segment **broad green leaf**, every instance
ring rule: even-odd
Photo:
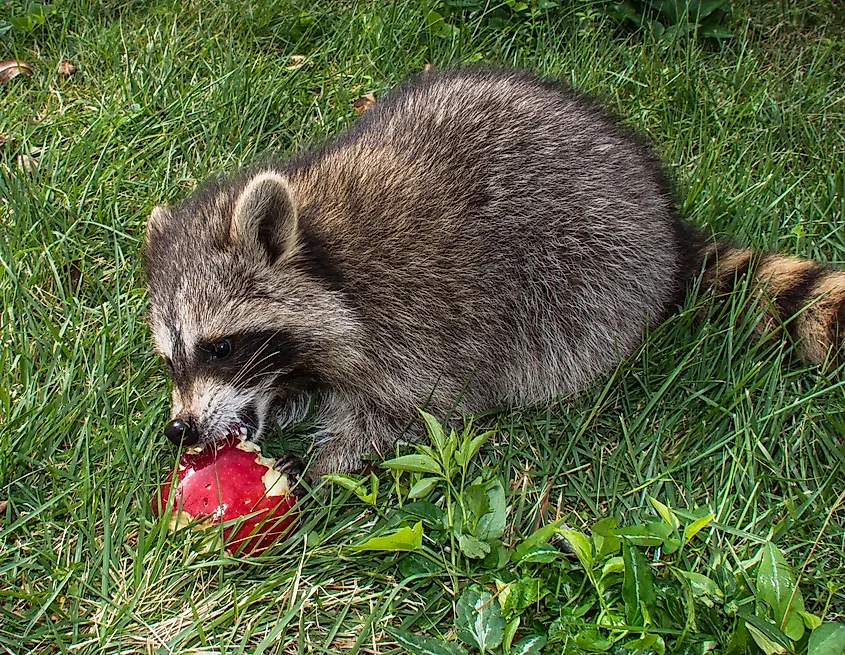
[[[845,624],[828,622],[823,624],[817,628],[810,634],[807,655],[845,655]]]
[[[609,517],[596,522],[591,528],[591,532],[592,538],[595,548],[596,557],[599,561],[608,555],[615,555],[619,550],[621,543],[621,539],[617,536],[615,531],[616,525],[616,519]]]
[[[569,529],[559,529],[558,533],[562,535],[571,546],[583,568],[588,572],[592,571],[593,559],[592,544],[583,534],[577,531]]]
[[[489,544],[491,549],[490,553],[483,558],[482,565],[488,571],[493,572],[503,568],[510,561],[510,552],[497,540]]]
[[[711,14],[715,11],[729,4],[731,0],[701,0],[697,5],[693,18],[697,18],[699,20],[703,19]]]
[[[502,618],[498,600],[494,599],[490,593],[472,585],[462,593],[456,604],[455,617],[455,625],[459,639],[468,645],[479,648],[483,653],[499,646],[502,642],[505,623]]]
[[[406,578],[417,575],[431,574],[439,572],[443,569],[439,564],[419,553],[415,552],[410,552],[402,557],[398,564],[398,569],[401,575]]]
[[[354,550],[365,551],[410,551],[420,547],[422,544],[423,528],[421,520],[412,527],[404,527],[390,534],[378,537],[374,537],[361,544],[353,546]]]
[[[413,499],[418,499],[427,496],[436,485],[440,482],[440,478],[428,477],[424,477],[412,486],[408,493],[408,498]]]
[[[663,545],[665,540],[665,536],[656,537],[651,529],[644,525],[634,525],[616,530],[618,536],[623,537],[631,543],[638,546],[652,547]],[[664,523],[657,524],[669,530],[669,526]]]
[[[477,538],[487,541],[501,537],[504,532],[506,511],[505,490],[500,480],[496,479],[488,483],[484,489],[486,496],[488,509],[479,519],[474,534]]]
[[[623,572],[625,568],[624,560],[622,556],[615,556],[606,561],[602,569],[602,578],[610,574]]]
[[[443,473],[439,463],[431,457],[427,455],[417,454],[411,454],[388,460],[382,463],[380,467],[392,470],[407,471],[422,473],[428,473],[440,476]]]
[[[409,514],[420,518],[430,524],[436,529],[441,530],[447,528],[447,516],[445,511],[438,506],[430,502],[422,501],[416,501],[402,506],[402,510]]]
[[[803,621],[797,612],[804,610],[803,599],[800,590],[796,588],[796,580],[791,568],[775,545],[770,542],[762,546],[762,555],[757,576],[757,589],[758,597],[769,605],[772,609],[776,625],[790,638],[796,641],[803,635],[804,629]]]
[[[791,643],[787,636],[785,635],[773,625],[767,621],[757,616],[747,613],[740,613],[740,617],[744,620],[748,632],[759,646],[769,655],[776,653],[785,653],[791,651]],[[771,647],[771,651],[766,649]]]
[[[763,652],[767,655],[786,655],[790,652],[788,648],[773,640],[766,634],[758,628],[748,623],[746,626],[749,633],[752,637],[754,641]]]
[[[604,636],[594,628],[589,628],[579,633],[576,637],[576,645],[582,650],[588,652],[605,652],[613,646],[613,642],[608,638]]]
[[[810,630],[814,630],[819,627],[822,623],[822,619],[814,614],[804,611],[797,611],[798,615],[802,618],[806,627]]]
[[[322,476],[322,478],[343,488],[354,492],[365,486],[364,480],[347,475],[341,474],[327,474]]]
[[[420,409],[419,411],[425,423],[427,433],[433,445],[438,452],[442,451],[446,443],[446,435],[440,422],[432,415]]]
[[[458,535],[458,544],[461,551],[468,557],[472,559],[479,559],[484,558],[487,554],[491,552],[491,548],[489,544],[471,535],[463,534]]]
[[[511,556],[511,560],[518,563],[528,552],[537,547],[548,543],[558,530],[558,526],[563,522],[563,518],[547,525],[543,526],[527,537],[514,549]]]
[[[516,616],[515,618],[506,624],[503,633],[502,648],[505,653],[510,653],[513,641],[521,621],[520,617]],[[501,602],[501,596],[500,598],[500,604]]]
[[[366,488],[359,489],[354,492],[359,499],[368,504],[375,506],[378,497],[379,485],[379,479],[372,471],[370,474],[370,493],[366,493]]]
[[[529,563],[533,562],[540,563],[550,563],[556,560],[562,556],[561,552],[552,546],[547,544],[532,547],[519,561],[521,563]]]
[[[649,635],[628,641],[623,646],[631,651],[650,651],[657,641],[659,635],[650,634]]]
[[[683,543],[686,544],[700,531],[712,522],[716,515],[711,513],[695,520],[691,523],[685,526],[683,536]]]
[[[519,614],[549,593],[539,578],[525,577],[505,585],[500,589],[498,598],[503,615]]]
[[[460,467],[465,467],[479,451],[483,445],[495,431],[487,431],[461,444],[461,445],[455,453],[455,461]]]
[[[652,611],[656,603],[656,596],[654,588],[653,574],[645,557],[639,549],[625,542],[623,546],[623,555],[625,567],[622,589],[622,595],[625,606],[625,614],[630,625],[638,625],[643,618],[643,607],[648,613]]]
[[[661,517],[664,521],[667,524],[674,530],[678,530],[680,523],[677,517],[668,506],[652,497],[648,496],[648,501]]]
[[[684,578],[689,582],[693,595],[697,597],[701,596],[718,599],[722,599],[724,595],[721,589],[715,581],[705,575],[676,568],[673,571]]]
[[[538,655],[546,642],[546,638],[538,635],[533,635],[523,639],[518,642],[508,651],[509,655]]]
[[[451,642],[447,642],[429,637],[420,636],[403,630],[387,627],[386,630],[406,651],[410,655],[467,655],[466,649],[459,644]]]

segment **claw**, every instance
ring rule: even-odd
[[[294,494],[298,495],[302,495],[301,480],[305,467],[304,461],[300,458],[290,453],[286,453],[277,460],[274,465],[274,469],[288,476],[289,487]]]

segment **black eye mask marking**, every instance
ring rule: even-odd
[[[225,338],[214,342],[209,342],[201,344],[198,348],[205,356],[206,363],[210,363],[228,358],[232,353],[232,343],[231,338]]]
[[[244,333],[237,333],[215,341],[204,344],[199,348],[198,358],[204,374],[218,378],[237,387],[249,387],[260,381],[263,377],[275,375],[279,371],[289,371],[301,364],[301,351],[288,331],[282,330],[277,331],[268,330]]]

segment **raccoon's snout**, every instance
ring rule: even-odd
[[[199,434],[195,423],[192,419],[185,420],[178,418],[169,423],[164,430],[166,437],[175,445],[191,446],[197,444],[199,440]]]

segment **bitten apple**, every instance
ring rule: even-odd
[[[174,531],[187,526],[202,529],[225,523],[222,533],[226,549],[233,553],[258,554],[288,532],[297,515],[293,508],[297,501],[288,476],[274,468],[275,461],[262,456],[259,446],[239,439],[235,439],[197,451],[183,454],[176,469],[168,477],[153,498],[152,502],[154,515],[161,516],[170,498],[171,486],[176,482],[171,502],[170,529]]]

